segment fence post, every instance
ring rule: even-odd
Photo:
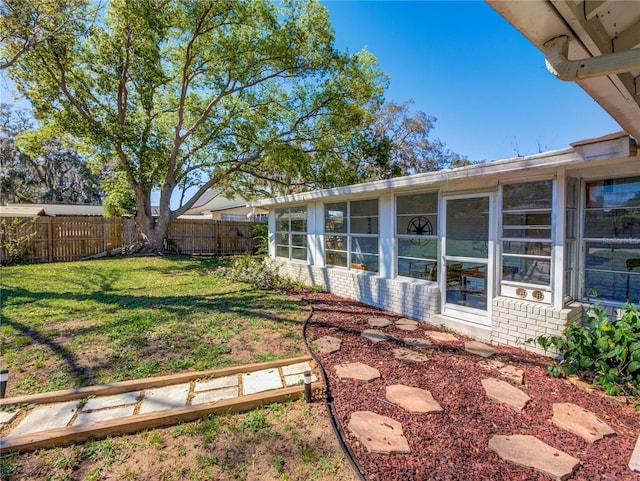
[[[51,217],[47,217],[47,232],[48,240],[47,238],[48,254],[48,261],[49,263],[53,262],[53,241],[52,236],[53,238],[52,227],[52,219]]]

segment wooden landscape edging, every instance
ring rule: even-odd
[[[10,436],[3,438],[0,448],[0,454],[11,452],[23,452],[43,448],[49,448],[92,439],[99,439],[114,435],[126,434],[159,427],[176,424],[183,421],[192,421],[213,413],[229,413],[246,411],[267,404],[287,401],[304,392],[304,384],[290,387],[214,402],[165,410],[152,413],[133,415],[117,419],[55,429],[12,437]],[[312,384],[313,391],[324,388],[322,382],[316,382]]]
[[[90,396],[101,396],[118,394],[131,391],[160,387],[183,383],[202,378],[214,378],[228,376],[236,374],[280,367],[303,362],[312,361],[312,357],[307,355],[299,357],[237,366],[215,370],[198,371],[127,381],[104,385],[90,386],[73,389],[48,392],[31,395],[26,395],[0,399],[0,407],[18,404],[45,404],[80,399]]]

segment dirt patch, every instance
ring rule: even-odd
[[[526,384],[520,387],[532,400],[520,414],[487,398],[481,384],[482,379],[500,376],[498,371],[481,367],[482,358],[464,351],[465,336],[458,336],[458,341],[444,342],[434,349],[410,348],[428,357],[427,361],[419,364],[396,359],[391,351],[403,345],[402,339],[407,334],[393,325],[383,329],[389,340],[374,344],[359,335],[368,327],[368,318],[382,314],[394,321],[399,317],[349,300],[326,294],[309,294],[315,309],[308,328],[308,336],[314,339],[329,335],[342,339],[342,349],[331,354],[320,355],[320,361],[327,374],[337,420],[345,439],[368,480],[397,480],[477,481],[486,480],[547,480],[546,476],[504,462],[488,449],[488,442],[492,435],[525,434],[534,435],[546,443],[580,459],[581,464],[572,480],[630,480],[639,478],[626,467],[640,431],[640,417],[631,404],[624,404],[612,400],[599,391],[588,392],[565,380],[549,377],[546,367],[552,360],[518,349],[495,347],[497,353],[491,358],[523,370]],[[411,449],[411,454],[393,455],[373,455],[354,438],[347,428],[352,412],[369,410],[401,422]],[[595,413],[615,430],[617,435],[591,444],[552,424],[553,402],[572,402]],[[395,383],[429,390],[442,407],[444,412],[436,414],[412,414],[385,400],[385,387]],[[380,371],[382,378],[366,384],[342,381],[335,374],[334,365],[358,361],[364,362]],[[412,337],[427,337],[429,331],[439,331],[437,327],[420,322],[419,329],[411,333]]]

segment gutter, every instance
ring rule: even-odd
[[[640,49],[633,49],[621,52],[616,52],[579,60],[568,60],[569,37],[562,35],[545,42],[543,46],[547,68],[555,76],[562,80],[569,81],[574,81],[603,76],[618,74],[640,70]]]

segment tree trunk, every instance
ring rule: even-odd
[[[164,240],[170,223],[172,219],[172,215],[167,201],[161,198],[159,211],[157,216],[153,217],[150,195],[150,191],[144,191],[137,186],[134,190],[136,194],[136,201],[137,211],[134,219],[141,231],[142,252],[152,254],[160,254],[165,252]]]

